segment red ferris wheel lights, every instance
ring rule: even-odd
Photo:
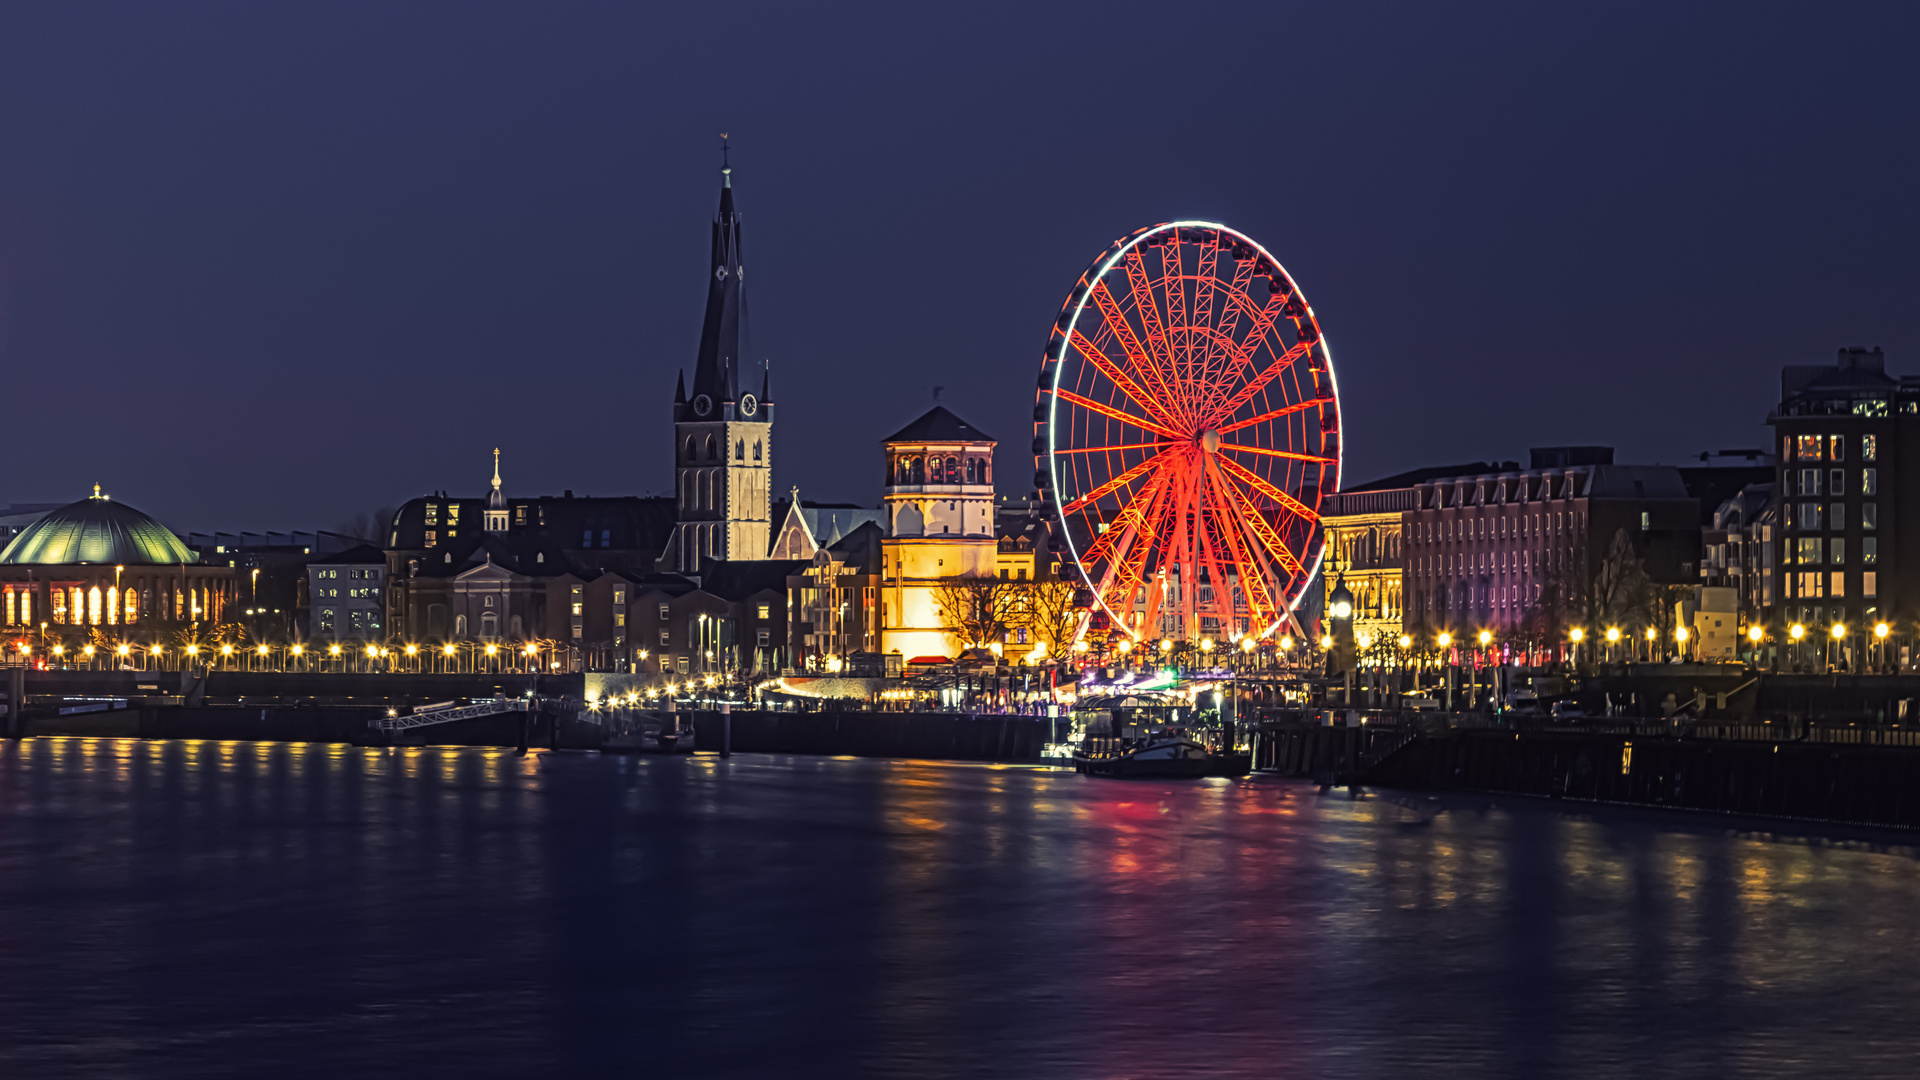
[[[1142,449],[1163,450],[1177,444],[1163,440],[1158,442],[1084,447],[1059,450],[1055,453],[1062,456],[1080,454],[1103,453]]]
[[[1267,387],[1273,380],[1293,363],[1310,352],[1313,344],[1302,342],[1289,349],[1223,404],[1211,410],[1209,419],[1222,420],[1230,416]]]
[[[1074,513],[1134,481],[1150,470],[1158,467],[1162,461],[1161,455],[1156,455],[1108,481],[1097,488],[1082,495],[1061,509],[1063,513]]]
[[[1304,454],[1296,452],[1276,450],[1223,441],[1219,445],[1220,449],[1266,455],[1289,459],[1322,464],[1331,463],[1334,459],[1329,457]]]
[[[1216,457],[1221,467],[1237,479],[1263,493],[1293,514],[1311,521],[1319,521],[1319,515],[1313,510],[1238,463],[1229,459]]]
[[[1158,401],[1116,365],[1077,329],[1072,334],[1071,343],[1085,358],[1104,374],[1131,400],[1170,428],[1179,426],[1180,421],[1165,411]]]
[[[1057,399],[1071,403],[1120,421],[1176,440],[1182,438],[1177,432],[1168,427],[1066,390],[1054,390]]]
[[[1216,433],[1222,435],[1313,408],[1323,407],[1332,404],[1332,399],[1323,397],[1310,399],[1224,426],[1215,429]]]

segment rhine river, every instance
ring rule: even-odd
[[[1920,1069],[1920,861],[1902,836],[1537,802],[1380,793],[1356,802],[1283,779],[1129,783],[1019,767],[753,756],[674,758],[285,744],[38,739],[0,746],[0,1076],[1296,1077],[1910,1076]]]

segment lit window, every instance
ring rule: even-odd
[[[770,604],[760,604],[757,608],[757,617],[762,620],[770,619]]]
[[[1837,462],[1845,459],[1845,437],[1841,435],[1834,435],[1829,437],[1829,459]]]
[[[1845,547],[1846,541],[1842,538],[1833,538],[1830,542],[1830,564],[1835,566],[1844,565],[1846,561],[1845,554]]]
[[[1863,503],[1860,508],[1861,512],[1861,529],[1871,530],[1877,528],[1877,503]]]
[[[1877,598],[1877,571],[1865,571],[1862,576],[1862,597],[1867,598]]]
[[[1877,495],[1877,468],[1867,468],[1862,470],[1862,475],[1860,495]]]
[[[1877,563],[1877,537],[1866,537],[1861,540],[1861,560],[1863,564],[1871,565]]]
[[[1860,455],[1862,461],[1869,462],[1877,460],[1877,435],[1865,434],[1860,437]]]
[[[670,605],[662,602],[659,606],[659,618],[664,621],[670,619]]]
[[[1820,460],[1823,455],[1823,441],[1821,436],[1815,435],[1800,435],[1797,440],[1797,450],[1796,457],[1800,460]]]
[[[427,503],[425,509],[424,523],[428,525],[434,525],[438,523],[438,505],[434,503]]]
[[[1845,594],[1844,585],[1844,572],[1835,571],[1830,574],[1830,589],[1828,595],[1832,598],[1844,598]]]

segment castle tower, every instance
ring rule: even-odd
[[[676,389],[674,407],[677,526],[658,564],[662,571],[697,572],[703,559],[765,560],[770,543],[771,428],[774,414],[766,363],[752,352],[749,344],[740,225],[724,146],[719,210],[714,222],[706,315],[689,398],[683,375]]]
[[[997,549],[992,457],[997,442],[942,406],[936,407],[885,441],[886,477],[882,500],[889,533],[883,542],[881,651],[900,653],[905,661],[920,656],[954,656],[961,647],[978,643],[957,641],[941,611],[935,592],[941,584],[957,578],[995,577]]]

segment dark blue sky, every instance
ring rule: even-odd
[[[1047,328],[1077,274],[1105,244],[1141,225],[1182,216],[1224,220],[1264,242],[1298,278],[1327,330],[1344,394],[1349,481],[1442,461],[1523,456],[1528,444],[1606,442],[1639,461],[1758,443],[1781,363],[1825,360],[1842,344],[1885,345],[1892,368],[1920,373],[1917,5],[1357,4],[814,5],[210,4],[0,5],[0,502],[77,499],[94,481],[181,529],[312,528],[437,487],[480,493],[497,443],[512,492],[618,494],[669,489],[668,400],[698,341],[720,130],[733,132],[757,345],[773,363],[778,484],[824,500],[877,501],[878,439],[924,410],[937,383],[951,408],[1001,439],[1002,477],[1024,476],[1034,377]]]

